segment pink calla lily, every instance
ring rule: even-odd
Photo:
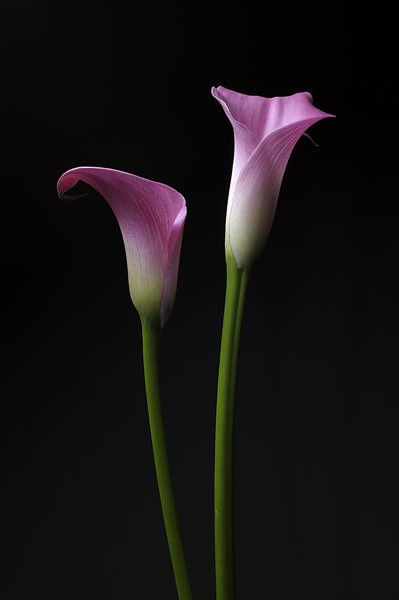
[[[233,127],[235,144],[233,165],[227,209],[225,246],[227,255],[232,255],[239,269],[248,267],[262,250],[271,229],[281,184],[288,161],[295,144],[307,129],[319,120],[333,116],[316,109],[312,103],[312,96],[306,92],[284,97],[267,98],[241,94],[220,86],[212,89],[212,94],[222,106]]]
[[[128,271],[129,287],[132,300],[141,317],[160,320],[162,326],[166,322],[173,307],[176,291],[180,254],[186,211],[185,198],[173,188],[124,172],[112,169],[95,167],[78,167],[65,172],[59,179],[57,186],[59,197],[66,197],[67,192],[80,181],[89,185],[105,198],[115,215],[121,231],[125,247]]]

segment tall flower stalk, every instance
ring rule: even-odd
[[[143,356],[145,384],[153,453],[159,491],[165,527],[176,584],[179,600],[192,600],[192,596],[188,572],[185,559],[184,551],[176,509],[168,459],[162,412],[159,381],[159,350],[160,324],[142,317],[141,321],[142,327]]]
[[[249,268],[240,270],[231,257],[227,257],[227,282],[223,324],[220,356],[217,399],[215,445],[214,504],[215,534],[215,554],[217,598],[223,600],[235,598],[235,568],[234,535],[233,488],[234,428],[234,411],[237,367],[242,318],[249,275]]]
[[[219,369],[216,416],[214,498],[216,593],[217,600],[234,600],[236,595],[235,568],[233,492],[234,460],[234,412],[238,359],[242,318],[250,269],[252,264],[265,245],[272,225],[281,184],[288,160],[297,141],[311,125],[324,118],[331,116],[314,107],[310,93],[301,93],[286,97],[266,98],[241,94],[222,87],[212,88],[212,94],[222,106],[233,127],[235,147],[227,210],[225,240],[227,279]]]
[[[139,313],[142,326],[143,360],[149,420],[153,452],[157,479],[165,527],[179,600],[192,600],[192,596],[176,509],[169,466],[163,421],[159,383],[159,340],[162,326],[166,323],[174,304],[183,231],[186,214],[186,205],[183,196],[170,187],[127,173],[111,169],[92,167],[78,167],[63,174],[57,184],[59,196],[67,199],[69,190],[79,181],[89,184],[106,199],[115,215],[121,230],[126,252],[129,286],[132,301]]]

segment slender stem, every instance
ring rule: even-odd
[[[215,453],[214,507],[215,515],[215,558],[216,580],[216,600],[235,600],[235,564],[234,541],[233,488],[234,423],[234,408],[237,365],[241,324],[248,278],[248,271],[239,270],[232,258],[227,257],[227,283],[222,336],[219,369],[216,418]]]
[[[177,516],[168,461],[160,398],[158,369],[159,339],[160,328],[159,324],[142,319],[143,354],[145,381],[149,419],[154,459],[164,521],[169,548],[177,589],[179,600],[192,600],[192,596]]]
[[[232,396],[232,402],[234,402],[236,391],[237,367],[239,354],[241,330],[242,320],[250,272],[248,268],[242,271],[237,308],[235,323],[234,339],[233,346],[231,368],[230,389]]]

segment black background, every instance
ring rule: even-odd
[[[238,598],[244,600],[351,599],[398,598],[398,380],[396,360],[398,288],[397,99],[394,89],[397,72],[388,14],[360,12],[352,19],[336,6],[291,7],[198,5],[90,3],[58,2],[2,3],[1,36],[2,167],[2,283],[5,393],[2,402],[2,559],[1,596],[4,600],[176,598],[155,483],[143,387],[139,321],[129,299],[123,244],[109,206],[95,194],[68,206],[56,199],[55,183],[62,171],[81,164],[114,167],[167,183],[186,195],[188,211],[175,311],[163,334],[164,411],[177,499],[196,599],[213,598],[212,468],[216,377],[224,288],[224,217],[233,150],[231,127],[209,88],[220,84],[241,92],[272,96],[310,90],[318,107],[338,117],[318,124],[310,131],[320,148],[303,139],[298,143],[287,170],[270,239],[253,272],[244,321],[237,404],[236,491]]]

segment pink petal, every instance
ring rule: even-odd
[[[57,185],[59,196],[63,197],[79,181],[87,183],[104,197],[113,211],[119,224],[124,242],[127,260],[130,292],[134,303],[140,314],[153,318],[156,314],[160,319],[162,311],[167,318],[173,305],[176,288],[181,243],[186,211],[184,197],[175,190],[163,184],[154,182],[125,172],[99,167],[79,167],[68,171],[61,176]],[[163,311],[162,306],[167,306],[169,310]]]
[[[247,266],[260,254],[267,240],[273,221],[280,189],[285,170],[290,156],[295,145],[305,130],[319,119],[314,118],[298,124],[289,125],[269,135],[259,144],[239,175],[231,201],[228,226],[226,230],[229,245],[239,267]]]
[[[315,108],[312,103],[312,97],[308,92],[300,93],[285,97],[265,98],[241,94],[219,86],[212,89],[212,93],[222,106],[233,127],[235,143],[234,157],[227,212],[226,227],[226,247],[231,249],[238,265],[242,267],[250,263],[261,250],[268,236],[272,223],[282,179],[290,155],[298,139],[311,125],[324,118],[331,116]]]
[[[164,324],[167,320],[173,307],[177,284],[177,280],[180,257],[183,233],[184,225],[187,213],[186,206],[183,206],[175,219],[169,238],[168,245],[168,261],[164,275],[164,285],[161,304],[161,323]]]

